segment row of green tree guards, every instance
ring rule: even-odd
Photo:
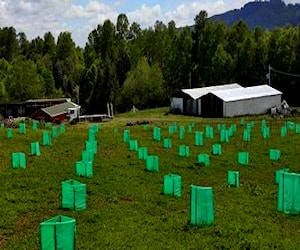
[[[123,141],[129,143],[129,150],[138,152],[138,159],[143,158],[146,160],[147,157],[142,155],[147,155],[147,150],[143,147],[138,147],[138,141],[130,138],[130,134],[129,130],[124,130],[123,135]],[[224,125],[218,125],[220,132],[221,142],[229,142],[229,137],[231,137],[235,134],[236,130],[236,125],[231,125],[229,130],[226,130],[226,126],[225,128]],[[240,164],[247,165],[249,162],[249,152],[238,152],[238,163]],[[179,156],[188,157],[190,156],[189,146],[183,145],[179,145],[178,152]],[[209,155],[205,154],[199,154],[198,157],[198,163],[207,166],[210,164],[210,160]],[[195,146],[203,146],[203,132],[199,131],[195,131]],[[270,149],[269,154],[271,160],[279,160],[281,154],[279,149]],[[222,148],[221,144],[213,144],[212,147],[212,155],[222,155]],[[161,128],[155,127],[153,129],[153,138],[156,142],[161,140]],[[171,138],[163,138],[163,148],[172,148],[172,142]],[[177,130],[177,126],[172,124],[169,128],[169,133],[175,133]],[[213,128],[208,125],[206,127],[206,134],[210,135],[212,130],[213,132]],[[248,127],[245,130],[249,135],[254,124],[250,124],[252,125]],[[264,128],[269,128],[262,124],[262,131],[264,131]],[[184,126],[180,126],[180,131],[184,131]],[[224,140],[221,139],[224,138]]]
[[[59,215],[40,223],[41,249],[75,249],[75,219],[63,215]],[[81,210],[86,209],[86,185],[75,180],[69,180],[62,182],[62,208],[66,209]],[[97,151],[97,143],[95,140],[95,135],[99,128],[98,126],[93,126],[89,128],[88,140],[85,145],[85,149],[82,153],[82,161],[76,163],[76,174],[80,176],[92,177],[93,173],[92,164],[94,157],[94,155]],[[13,168],[26,168],[26,160],[25,153],[17,152],[12,154],[12,164]],[[49,131],[43,131],[43,146],[51,146],[51,135]],[[31,155],[40,156],[39,142],[33,142],[31,145]],[[19,133],[24,134],[26,133],[26,124],[19,124]],[[52,137],[57,138],[58,134],[57,127],[52,126]],[[65,126],[61,123],[60,130],[61,135],[65,133]],[[36,131],[37,123],[33,122],[33,130]]]
[[[203,226],[212,224],[214,220],[213,192],[212,187],[203,187],[191,185],[190,197],[191,201],[190,212],[190,223],[193,225]],[[159,167],[159,163],[158,156],[148,155],[148,151],[147,147],[142,147],[138,148],[137,140],[131,139],[129,130],[123,130],[123,142],[128,143],[130,151],[137,151],[138,159],[145,160],[146,162],[146,170],[152,172],[158,172]],[[164,180],[163,191],[165,195],[173,195],[177,197],[181,197],[181,176],[174,174],[169,174],[164,176]],[[228,171],[228,185],[239,187],[239,172],[235,171]]]
[[[220,143],[226,142],[227,143],[232,136],[236,133],[237,129],[237,124],[231,124],[227,130],[226,125],[222,124],[218,124],[217,126],[220,136]],[[296,124],[288,120],[280,129],[280,133],[281,137],[287,136],[289,130],[296,132],[298,134],[300,134],[300,124]],[[254,125],[253,121],[247,123],[243,120],[241,120],[240,124],[245,126],[243,133],[243,141],[247,142],[251,140],[251,132]],[[263,139],[268,139],[270,136],[270,128],[265,120],[261,120],[261,133]],[[204,139],[204,132],[196,131],[195,134],[195,146],[202,146]],[[209,125],[205,125],[205,137],[209,139],[214,139],[214,128]],[[153,127],[153,139],[156,141],[161,141],[162,136],[161,133],[161,128],[157,127]],[[169,134],[175,134],[178,130],[177,124],[171,124],[168,129]],[[180,125],[179,130],[179,139],[183,141],[185,134],[185,127]],[[188,133],[192,133],[195,126],[193,122],[191,125],[188,125]],[[148,127],[143,127],[146,129]]]
[[[65,134],[65,126],[64,124],[60,124],[60,129],[56,126],[51,127],[51,123],[46,126],[52,129],[52,133],[49,132],[51,131],[42,131],[42,145],[45,146],[51,146],[51,138],[58,138],[59,134]],[[15,168],[26,168],[26,156],[24,152],[14,152],[11,157],[12,167]],[[33,156],[40,156],[41,154],[39,141],[34,141],[36,142],[31,142],[30,147],[30,154]],[[24,123],[20,123],[19,126],[19,134],[26,134],[26,124]],[[12,128],[8,128],[7,131],[7,136],[9,139],[13,138],[13,132]],[[37,131],[38,127],[38,122],[34,121],[33,121],[32,125],[33,131]]]
[[[58,249],[71,250],[76,249],[76,219],[62,215],[58,215],[40,223],[40,238],[41,250],[54,250]],[[76,180],[71,179],[62,182],[61,186],[62,190],[62,208],[66,209],[79,211],[87,208],[87,185]],[[77,176],[92,178],[93,176],[93,166],[94,156],[97,152],[98,144],[96,138],[96,136],[99,131],[100,125],[96,124],[89,127],[88,134],[88,139],[85,143],[85,148],[81,154],[81,161],[77,161],[75,165],[76,173]]]
[[[41,245],[41,249],[53,250],[56,249],[63,249],[72,250],[76,249],[76,222],[74,218],[61,215],[59,215],[40,223]],[[202,187],[191,185],[190,190],[190,221],[192,225],[211,225],[214,221],[214,208],[213,189],[210,187]],[[299,214],[300,210],[300,201],[298,193],[300,192],[299,174],[289,173],[285,170],[276,171],[276,182],[279,183],[278,200],[278,210],[288,214]],[[63,206],[79,210],[80,208],[85,209],[86,185],[73,180],[62,182],[63,197],[67,197],[62,199]],[[170,174],[164,176],[164,194],[169,195],[181,196],[181,176]],[[228,172],[228,175],[233,182],[238,183],[239,176],[238,172]]]
[[[41,239],[48,239],[43,241],[44,247],[41,249],[60,249],[56,247],[61,247],[72,250],[76,248],[76,238],[75,234],[76,230],[76,223],[75,219],[63,215],[59,215],[40,224],[41,235]],[[214,221],[214,213],[213,190],[211,187],[202,187],[191,185],[190,196],[191,201],[190,212],[190,221],[192,225],[211,225]],[[68,200],[62,199],[63,207],[80,210],[86,208],[86,185],[73,180],[62,182],[63,193],[64,197],[68,197]],[[299,175],[293,173],[286,177],[288,169],[276,171],[276,180],[279,184],[278,206],[278,210],[287,213],[299,213],[300,209],[296,212],[296,206],[289,207],[290,202],[285,203],[284,195],[290,195],[290,192],[296,190],[290,180],[300,180]],[[173,174],[164,175],[164,194],[169,195],[181,196],[181,176]],[[239,172],[235,171],[228,171],[228,185],[239,187]],[[125,138],[127,138],[129,131],[127,130]],[[288,189],[284,189],[285,185],[290,187]],[[145,150],[141,155],[146,156]]]
[[[123,141],[129,143],[129,149],[138,152],[138,158],[146,160],[146,169],[150,171],[154,171],[154,172],[158,171],[158,159],[157,155],[154,162],[152,156],[149,162],[147,162],[147,152],[148,152],[146,147],[142,147],[138,148],[137,140],[130,140],[130,130],[124,130],[123,135]],[[168,188],[164,185],[164,190],[173,190],[171,193],[174,194],[180,194],[179,188],[177,187],[181,186],[181,180],[180,176],[172,175],[165,176],[165,180],[170,179],[169,183],[173,184],[173,188]],[[238,177],[239,179],[239,172],[229,171],[228,174],[228,185],[239,186]],[[248,152],[239,152],[238,158],[238,162],[242,164],[248,164]],[[281,154],[280,150],[271,149],[269,154],[271,160],[279,160]],[[221,145],[216,143],[213,147],[213,154],[221,154]],[[181,145],[179,147],[179,155],[185,155],[180,151],[188,151],[187,146]],[[294,129],[293,123],[289,122],[283,127],[289,127],[290,129]],[[158,129],[155,127],[153,131],[153,138],[155,141],[155,135],[157,132],[154,131],[159,131],[160,133],[160,128]],[[254,122],[245,128],[250,132],[252,127],[254,126]],[[264,120],[262,122],[262,131],[267,127]],[[174,131],[176,130],[169,127],[169,131]],[[194,221],[191,217],[191,222]],[[171,191],[167,191],[168,194]],[[177,186],[176,184],[177,181]]]

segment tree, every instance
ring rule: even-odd
[[[88,70],[96,59],[96,55],[94,41],[94,37],[93,33],[90,33],[88,37],[88,42],[87,42],[84,50],[83,53],[84,62],[86,70]]]
[[[51,58],[55,58],[54,57],[56,50],[56,48],[55,39],[51,32],[46,32],[44,35],[44,44],[43,53],[44,55],[48,54]]]
[[[268,69],[268,63],[267,65],[268,55],[268,51],[266,35],[260,31],[258,36],[256,31],[257,29],[254,32],[254,36],[256,44],[255,49],[254,63],[253,68],[253,78],[254,82],[258,83],[263,84],[267,82],[266,73]]]
[[[88,106],[88,112],[95,113],[101,113],[99,112],[106,113],[107,102],[111,102],[115,104],[117,96],[119,90],[118,81],[116,75],[116,69],[114,63],[107,57],[104,63],[99,60],[98,59],[86,76],[89,81],[88,86],[84,86],[87,91],[89,85],[92,86],[91,92],[87,93],[87,97],[90,96]]]
[[[116,34],[114,25],[110,20],[106,20],[103,25],[99,38],[100,52],[99,50],[102,59],[107,58],[111,58],[109,59],[114,60],[116,57],[116,48],[115,44],[116,40],[115,34]]]
[[[55,97],[60,95],[60,94],[55,88],[55,81],[51,70],[44,64],[42,60],[39,60],[37,63],[37,71],[39,75],[43,78],[43,80],[45,91],[45,96],[48,97]]]
[[[255,54],[256,50],[254,41],[253,41],[252,37],[249,36],[241,45],[238,53],[236,56],[235,78],[238,82],[242,83],[246,86],[251,86],[256,83],[254,82],[253,81],[254,68],[255,58]]]
[[[74,90],[77,85],[79,85],[80,78],[83,71],[83,60],[80,55],[81,51],[76,49],[75,44],[72,39],[71,33],[67,32],[62,32],[58,37],[54,67],[54,76],[57,90],[61,88],[64,93],[70,96],[75,96]]]
[[[208,14],[205,10],[201,10],[196,16],[194,20],[195,24],[193,36],[194,40],[198,41],[197,40],[201,34],[201,33],[204,29],[208,21]]]
[[[61,61],[65,60],[70,57],[76,58],[75,48],[75,44],[73,40],[72,41],[71,33],[69,32],[61,32],[58,37],[56,49],[56,59]]]
[[[141,58],[138,63],[136,67],[130,71],[126,80],[122,88],[122,97],[123,105],[129,110],[133,105],[140,109],[148,108],[153,107],[159,106],[164,100],[163,80],[163,76],[161,71],[157,64],[152,66],[149,65],[146,58]]]
[[[126,15],[121,13],[118,17],[117,24],[117,37],[115,45],[116,46],[115,51],[116,49],[116,58],[114,63],[116,67],[117,78],[118,80],[119,86],[122,86],[126,78],[126,74],[130,69],[130,60],[129,58],[127,45],[129,36],[129,32],[128,28],[129,26],[129,22]]]
[[[28,41],[25,33],[24,32],[20,32],[19,34],[18,32],[18,42],[20,54],[26,57],[27,58],[29,54],[29,41]]]
[[[126,39],[128,36],[128,32],[129,32],[128,28],[129,26],[129,22],[127,16],[124,14],[120,14],[117,19],[117,32],[121,39]]]
[[[130,61],[130,63],[131,67],[135,67],[139,59],[142,57],[144,45],[143,38],[143,34],[139,24],[138,24],[135,22],[133,22],[130,27],[129,31],[130,37],[127,42],[128,54]]]
[[[80,84],[80,101],[81,105],[88,107],[89,105],[92,101],[92,95],[94,92],[93,88],[97,85],[98,77],[98,65],[101,63],[97,60],[95,60],[92,65],[88,68],[84,74],[83,79]]]
[[[138,23],[134,22],[133,22],[130,27],[129,29],[129,33],[130,32],[132,36],[136,37],[140,35],[142,31],[140,25]]]
[[[165,82],[165,89],[168,100],[171,96],[182,88],[189,88],[190,86],[191,61],[191,57],[192,39],[191,32],[189,27],[185,27],[180,33],[176,34],[170,42],[166,50],[164,57],[164,65],[162,69],[163,71]]]
[[[212,59],[212,71],[214,72],[212,76],[214,81],[219,83],[220,82],[225,82],[229,80],[231,80],[232,68],[233,61],[230,55],[224,49],[222,44],[219,44]]]
[[[203,64],[201,61],[205,61],[202,58],[203,54],[206,53],[206,49],[201,47],[203,45],[199,44],[204,42],[200,42],[203,37],[203,31],[206,26],[208,22],[207,16],[207,12],[202,10],[199,13],[195,18],[194,30],[192,34],[193,41],[192,52],[192,65],[193,65],[191,73],[191,84],[194,88],[195,87],[199,86],[202,78],[201,68]]]
[[[7,77],[8,78],[11,65],[3,58],[1,59],[0,60],[0,102],[3,103],[7,102],[9,99],[8,93],[7,93],[5,85],[7,81]]]
[[[284,27],[286,28],[275,29],[271,34],[269,38],[269,56],[268,60],[270,65],[274,68],[289,73],[298,73],[297,68],[295,72],[292,71],[296,62],[299,57],[296,53],[300,49],[297,46],[297,36],[293,28],[289,27]],[[273,72],[271,76],[272,86],[280,90],[285,94],[285,99],[288,95],[288,100],[290,104],[297,105],[299,99],[297,94],[299,91],[298,79],[284,74],[277,74]]]
[[[45,97],[45,90],[43,78],[39,75],[37,69],[37,65],[33,61],[29,60],[23,60],[22,58],[18,58],[13,61],[12,66],[9,71],[5,83],[5,87],[11,101],[24,101],[28,99],[37,98],[41,98]]]
[[[5,27],[1,29],[0,30],[0,59],[3,58],[8,61],[10,62],[18,53],[18,42],[16,32],[14,28],[12,27]]]
[[[226,43],[224,49],[235,59],[237,55],[242,43],[250,36],[250,31],[246,23],[242,20],[241,20],[237,22],[229,29],[229,30],[226,36]]]

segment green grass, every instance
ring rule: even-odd
[[[5,130],[0,130],[0,178],[1,182],[0,203],[0,249],[39,249],[39,223],[58,214],[70,216],[76,218],[77,232],[77,249],[297,249],[300,243],[299,232],[300,216],[289,216],[277,211],[277,189],[274,174],[277,169],[289,167],[292,172],[299,172],[300,158],[298,154],[300,143],[300,135],[290,131],[287,137],[280,137],[280,128],[286,120],[263,117],[246,117],[242,119],[255,122],[250,143],[242,142],[243,126],[239,125],[241,118],[223,119],[207,119],[186,116],[164,115],[168,110],[164,108],[119,115],[112,121],[101,124],[101,129],[97,136],[99,147],[94,163],[94,176],[90,179],[75,176],[75,162],[80,159],[88,133],[88,124],[84,123],[73,126],[67,126],[65,135],[61,135],[56,139],[52,139],[52,147],[41,147],[41,157],[30,156],[30,143],[37,140],[41,142],[41,130],[34,134],[28,126],[26,135],[18,134],[15,128],[13,139],[7,139]],[[190,184],[214,187],[215,223],[211,226],[202,228],[189,226]],[[83,211],[66,211],[61,208],[61,181],[74,179],[87,184],[87,209]],[[145,172],[145,162],[137,159],[136,152],[129,151],[128,144],[122,141],[122,133],[125,128],[129,129],[133,139],[137,139],[139,146],[146,146],[151,154],[158,155],[160,160],[160,171],[156,173]],[[163,177],[167,173],[179,174],[182,178],[182,194],[181,199],[162,195]],[[219,142],[218,124],[238,124],[238,131],[228,143],[222,143],[222,155],[216,156],[211,155],[212,145]],[[198,130],[203,131],[207,123],[214,127],[215,135],[214,139],[204,139],[204,146],[198,147],[194,146],[194,132]],[[25,152],[27,159],[27,169],[11,169],[11,156],[12,152]],[[172,140],[172,149],[163,149],[162,142],[152,140],[152,132],[154,125],[162,128],[162,138],[169,136]],[[227,170],[236,170],[240,172],[240,188],[231,188],[227,186]],[[179,133],[168,135],[168,126],[173,122],[186,127],[185,139],[179,140]],[[271,138],[263,141],[260,131],[260,119],[266,119],[271,128]],[[202,168],[195,163],[199,153],[208,153],[211,158],[211,166]],[[237,153],[244,150],[249,152],[249,166],[241,166],[237,165]],[[269,148],[281,149],[282,157],[278,162],[270,161],[269,156]],[[181,143],[189,146],[191,157],[178,157],[178,147]],[[125,127],[127,122],[148,121],[148,131],[142,125]],[[195,121],[193,133],[187,133],[187,126]],[[298,116],[292,121],[300,123]]]

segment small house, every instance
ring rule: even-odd
[[[47,107],[56,105],[67,102],[71,102],[71,98],[67,98],[63,97],[64,98],[52,98],[34,99],[30,99],[25,101],[26,112],[26,116],[30,116],[40,109],[43,108],[47,108]]]
[[[68,109],[71,108],[75,108],[80,109],[80,106],[70,101],[68,101],[63,103],[44,108],[42,108],[35,112],[31,117],[32,119],[37,120],[43,120],[46,122],[59,123],[66,119],[68,119]]]

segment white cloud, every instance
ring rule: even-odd
[[[61,31],[70,31],[77,45],[84,46],[84,45],[89,33],[98,23],[110,18],[117,16],[117,11],[110,6],[94,0],[88,1],[86,5],[74,4],[74,1],[70,0],[0,0],[0,22],[1,26],[12,26],[19,32],[25,32],[29,40],[30,40],[38,36],[43,36],[46,32],[51,31],[53,35],[57,37]]]
[[[219,8],[223,6],[224,2],[223,1],[219,1],[216,3],[211,2],[202,3],[198,1],[197,2],[193,2],[190,4],[182,4],[178,6],[175,10],[167,12],[166,13],[165,15],[168,21],[173,20],[174,20],[177,26],[181,26],[190,25],[193,23],[193,20],[198,13],[202,10],[206,10],[210,15],[213,9]]]
[[[144,4],[142,6],[135,10],[126,14],[130,22],[135,22],[139,23],[142,27],[146,27],[153,26],[156,20],[164,21],[164,16],[162,12],[161,7],[159,4],[153,5],[155,6],[150,7]]]
[[[191,3],[187,4],[182,4],[178,6],[175,10],[166,12],[165,14],[167,21],[174,20],[178,28],[180,26],[190,25],[194,23],[194,19],[197,14],[202,10],[206,10],[208,14],[208,16],[212,16],[216,14],[219,14],[231,9],[238,8],[242,7],[247,1],[248,0],[242,0],[236,1],[231,5],[230,5],[223,0],[211,1],[206,0],[208,1],[195,1]]]
[[[216,14],[222,13],[229,10],[241,7],[251,0],[204,0],[198,1],[194,0],[174,1],[180,4],[176,6],[173,0],[167,0],[159,4],[147,5],[141,1],[141,5],[135,5],[128,0],[36,0],[0,0],[0,23],[1,27],[8,26],[13,26],[19,32],[25,32],[29,40],[39,36],[43,36],[46,32],[51,31],[56,38],[61,31],[70,31],[74,40],[79,46],[84,46],[87,39],[88,35],[98,24],[102,24],[105,20],[109,19],[115,24],[119,13],[124,13],[123,8],[133,9],[125,14],[131,23],[134,21],[140,24],[144,29],[154,25],[156,20],[166,23],[172,20],[176,22],[177,27],[193,24],[195,16],[202,10],[206,10],[209,16]],[[285,3],[299,3],[299,0],[285,0]]]
[[[299,0],[286,0],[284,2],[287,4],[291,3],[289,4],[294,4],[298,3],[299,5]]]
[[[71,18],[89,18],[97,15],[97,13],[106,13],[108,14],[115,11],[109,6],[102,3],[100,3],[96,1],[90,1],[86,6],[78,5],[73,5],[67,10],[66,17]]]

